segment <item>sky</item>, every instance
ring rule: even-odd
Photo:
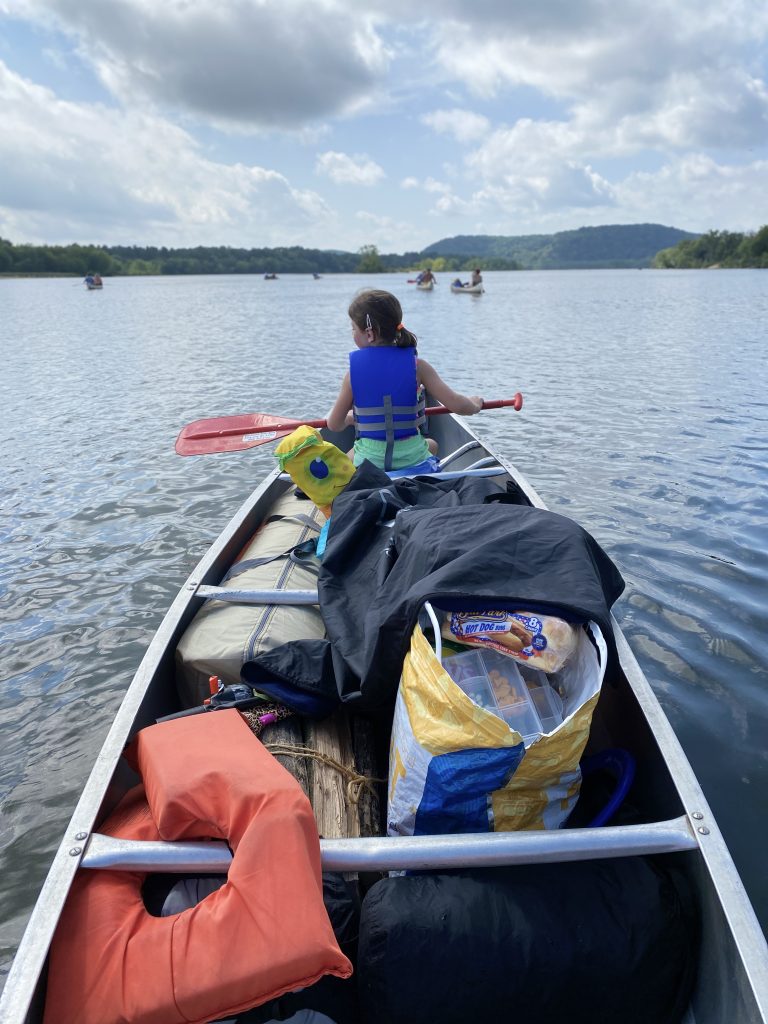
[[[373,244],[382,252],[418,251],[435,241],[460,234],[526,235],[606,224],[659,223],[693,231],[754,231],[768,222],[768,2],[762,0],[357,0],[0,0],[0,236],[15,243],[264,247],[290,245],[351,251]]]

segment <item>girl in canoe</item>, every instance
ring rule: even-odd
[[[347,424],[355,423],[356,439],[351,456],[356,466],[366,459],[386,470],[407,468],[421,464],[438,450],[436,443],[424,437],[420,429],[424,423],[424,394],[428,393],[451,411],[463,415],[472,415],[482,409],[482,397],[469,397],[453,391],[430,364],[416,355],[417,337],[402,324],[402,308],[396,296],[381,290],[365,290],[354,298],[348,311],[352,326],[352,334],[357,350],[350,353],[350,367],[343,379],[338,397],[327,417],[328,428],[340,432]]]

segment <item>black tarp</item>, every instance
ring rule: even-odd
[[[575,621],[596,620],[612,649],[610,607],[624,589],[623,579],[607,555],[587,532],[567,517],[530,506],[520,492],[506,492],[488,478],[463,477],[456,480],[394,479],[365,462],[335,502],[317,587],[328,639],[289,642],[243,666],[243,680],[253,685],[275,675],[305,689],[328,694],[337,692],[343,702],[355,702],[361,710],[388,705],[393,699],[412,631],[425,601],[442,608],[526,608],[563,615]]]

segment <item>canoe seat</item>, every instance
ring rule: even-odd
[[[388,476],[392,479],[398,478],[404,476],[410,476],[435,473],[439,471],[440,467],[439,460],[434,456],[430,456],[429,458],[416,465],[388,471]]]

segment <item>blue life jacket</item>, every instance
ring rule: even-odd
[[[353,395],[356,437],[387,441],[386,468],[391,468],[391,454],[396,440],[416,435],[425,420],[423,400],[419,401],[415,347],[399,348],[395,346],[375,346],[350,352],[350,379]]]

